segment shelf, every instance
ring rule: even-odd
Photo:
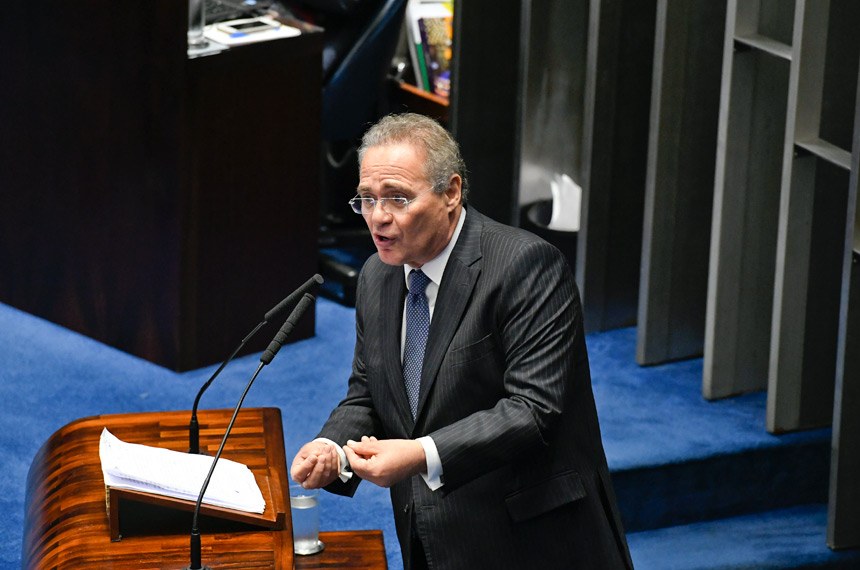
[[[422,98],[441,106],[447,107],[449,104],[448,98],[444,97],[428,92],[408,83],[402,82],[399,85],[400,89],[416,97]]]
[[[840,167],[850,172],[851,168],[851,153],[833,144],[821,139],[816,138],[803,141],[795,141],[795,146],[805,150],[814,155],[830,163]]]
[[[770,54],[788,61],[792,60],[792,49],[790,45],[783,43],[759,34],[735,35],[735,42],[742,45],[764,51]]]
[[[438,120],[445,126],[449,120],[449,99],[423,90],[411,84],[405,82],[389,80],[389,99],[396,112],[409,111],[425,115]]]
[[[853,239],[853,252],[855,256],[855,261],[860,262],[860,220],[856,220],[855,225]]]

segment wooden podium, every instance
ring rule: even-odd
[[[190,411],[92,416],[77,420],[55,432],[36,454],[28,476],[22,555],[22,569],[60,568],[179,569],[188,566],[192,503],[141,493],[106,493],[98,452],[101,431],[105,427],[123,441],[180,450],[187,450],[187,427]],[[274,569],[347,568],[387,568],[381,531],[321,532],[326,549],[314,556],[294,556],[288,493],[288,481],[280,411],[275,408],[257,408],[240,411],[222,456],[246,464],[254,474],[267,502],[263,515],[252,515],[207,506],[200,518],[203,563],[213,568],[270,568]],[[199,412],[201,451],[214,455],[231,416],[231,409]]]

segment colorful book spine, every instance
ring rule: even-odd
[[[452,54],[453,17],[448,15],[441,17],[429,17],[419,19],[419,27],[421,34],[425,65],[427,72],[428,86],[427,90],[439,96],[448,97],[450,92],[450,65]]]
[[[417,87],[423,90],[428,90],[429,84],[419,25],[421,2],[420,0],[409,0],[407,7],[407,18],[410,53]]]
[[[408,0],[406,17],[407,31],[416,84],[421,89],[428,92],[447,95],[448,90],[444,85],[450,60],[453,13],[453,3],[439,0]],[[428,45],[426,39],[430,37],[434,45]],[[440,87],[436,88],[438,82]]]

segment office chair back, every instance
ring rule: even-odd
[[[406,7],[406,0],[384,0],[367,18],[366,23],[357,39],[348,49],[339,62],[326,72],[327,78],[324,82],[322,108],[322,138],[326,141],[343,141],[355,139],[362,135],[369,123],[376,119],[377,103],[384,89],[384,82],[398,41]]]

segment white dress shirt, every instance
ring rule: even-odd
[[[467,209],[461,207],[461,212],[454,232],[450,241],[439,255],[419,268],[430,280],[426,287],[425,292],[428,301],[430,316],[432,322],[437,295],[444,271],[464,224]],[[435,490],[443,486],[442,477],[443,472],[440,458],[435,443],[429,435],[417,439],[424,449],[427,463],[427,474],[421,473],[422,477],[431,490]],[[406,335],[406,307],[404,306],[401,335],[401,362],[403,357]],[[416,269],[408,264],[404,264],[404,277],[408,289],[409,281],[408,277],[411,270]]]
[[[440,254],[420,267],[422,271],[430,280],[426,287],[425,291],[428,301],[431,324],[439,288],[445,268],[463,227],[467,209],[461,208],[460,215],[454,232],[449,242]],[[443,485],[442,478],[443,474],[441,460],[434,442],[430,436],[425,436],[417,439],[425,451],[427,472],[420,475],[431,490],[436,490]],[[339,477],[344,483],[352,476],[345,453],[339,445],[327,438],[319,438],[318,441],[323,441],[334,446],[340,458],[340,464],[341,468]],[[401,363],[402,361],[406,335],[406,309],[404,305],[401,332]],[[403,267],[407,290],[409,286],[408,274],[415,268],[406,263]]]

